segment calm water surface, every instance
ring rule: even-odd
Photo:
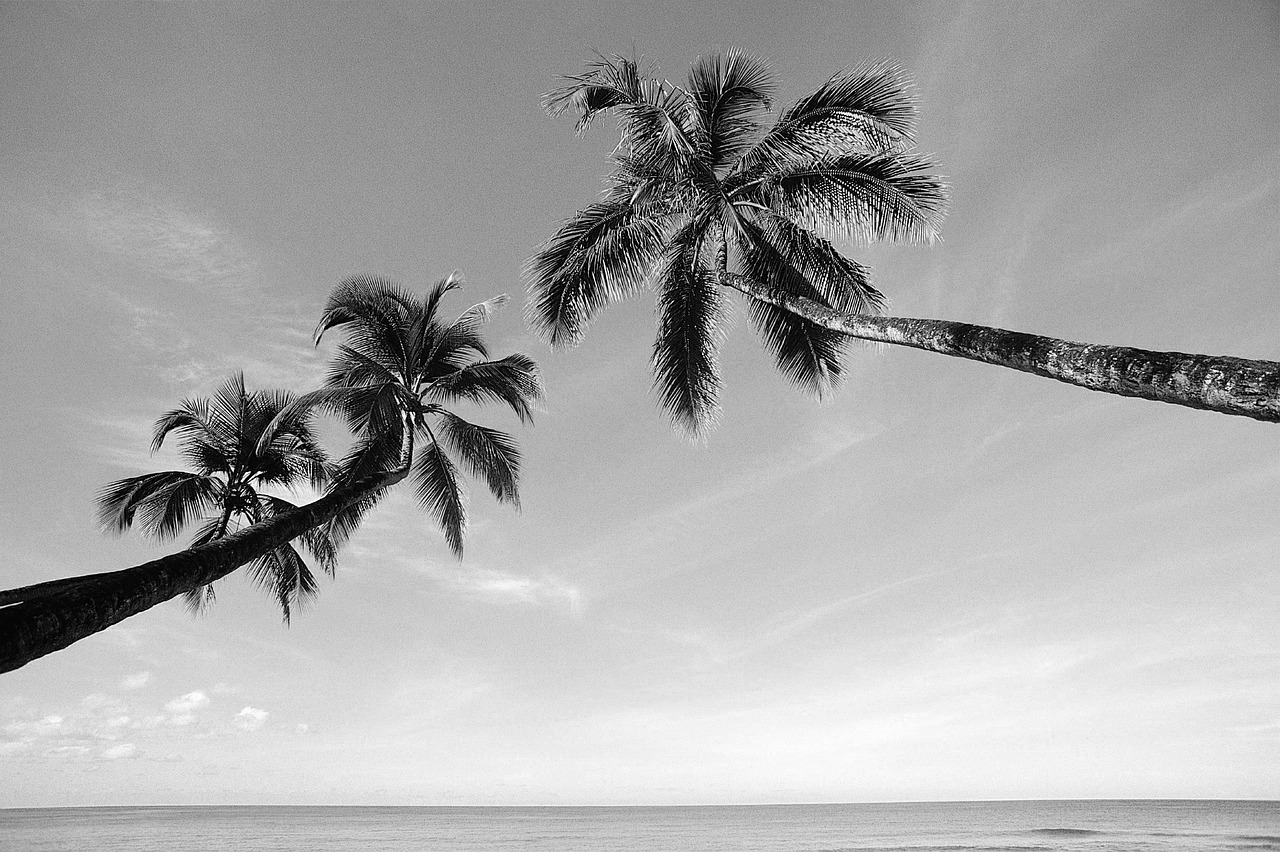
[[[599,808],[581,807],[445,807],[145,807],[0,810],[0,850],[139,850],[274,852],[285,850],[555,850],[559,852],[851,852],[855,850],[977,852],[1053,850],[1060,852],[1143,852],[1147,850],[1280,850],[1280,802],[1238,801],[1078,801]]]

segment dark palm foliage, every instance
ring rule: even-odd
[[[451,323],[438,319],[439,299],[460,284],[451,276],[419,298],[378,277],[355,277],[342,282],[330,296],[317,331],[317,341],[329,329],[342,328],[348,337],[336,354],[325,388],[299,398],[247,394],[237,379],[208,403],[187,403],[157,423],[156,446],[173,430],[183,436],[196,473],[174,472],[118,482],[103,494],[103,520],[109,528],[123,529],[135,523],[163,538],[199,517],[204,521],[198,546],[127,569],[55,580],[0,592],[0,672],[12,670],[182,594],[198,590],[246,564],[260,565],[259,573],[306,596],[305,565],[280,551],[298,538],[308,543],[320,562],[331,570],[335,551],[386,490],[412,474],[419,499],[441,523],[451,549],[460,555],[466,519],[461,472],[481,477],[500,501],[517,504],[520,454],[510,435],[463,419],[445,405],[502,403],[526,422],[542,390],[535,363],[522,354],[491,360],[478,329],[503,299],[475,305]],[[352,450],[335,466],[327,467],[305,425],[316,408],[341,414],[357,433]],[[299,508],[261,494],[260,486],[327,479],[325,495]],[[255,523],[227,533],[233,520],[246,515]],[[214,420],[243,424],[243,428],[214,426]],[[282,605],[296,604],[300,597],[292,592]]]
[[[767,130],[763,122],[775,85],[766,65],[738,50],[695,61],[685,87],[676,86],[622,57],[600,58],[543,101],[551,115],[576,110],[580,133],[603,111],[617,113],[621,137],[605,197],[573,216],[527,264],[530,321],[554,345],[573,345],[599,308],[652,284],[657,293],[659,321],[653,361],[660,401],[676,422],[696,434],[713,421],[719,384],[716,352],[727,304],[723,287],[764,286],[850,315],[878,312],[884,303],[864,267],[842,255],[835,244],[883,239],[929,241],[944,211],[945,189],[928,160],[911,152],[915,110],[908,83],[896,67],[882,63],[836,74],[817,90],[784,110]],[[820,394],[838,380],[847,336],[766,301],[748,299],[748,315],[782,371],[801,387]]]
[[[536,363],[520,353],[492,361],[479,329],[506,297],[474,305],[451,322],[439,318],[440,299],[462,283],[453,275],[439,282],[419,297],[378,276],[355,276],[342,281],[328,299],[316,332],[317,344],[325,333],[336,328],[345,332],[347,341],[337,347],[324,388],[300,397],[291,410],[324,409],[345,419],[357,437],[352,449],[335,467],[335,488],[378,471],[410,466],[418,500],[440,524],[450,549],[461,556],[466,522],[466,502],[460,472],[482,479],[499,501],[517,505],[521,454],[514,439],[502,431],[470,422],[445,406],[457,403],[503,403],[525,423],[542,391]],[[326,540],[340,545],[385,491],[378,490],[340,512],[322,528]]]
[[[850,338],[889,343],[994,364],[1099,391],[1280,422],[1280,362],[1081,343],[952,321],[878,315],[884,303],[865,267],[842,255],[836,245],[879,240],[932,240],[945,207],[945,188],[928,159],[912,152],[915,110],[910,87],[898,68],[883,62],[840,73],[783,111],[767,130],[761,122],[773,96],[773,80],[762,62],[732,50],[696,61],[683,88],[622,57],[600,58],[543,99],[551,115],[575,110],[580,133],[605,111],[617,114],[621,137],[604,197],[572,217],[531,259],[525,271],[530,290],[529,320],[555,346],[575,344],[598,309],[651,285],[656,290],[659,316],[653,363],[660,402],[678,423],[696,434],[706,428],[717,411],[719,380],[716,356],[728,288],[746,295],[748,315],[782,371],[802,387],[820,394],[839,379],[842,353]]]
[[[295,395],[279,390],[247,391],[242,373],[226,381],[211,398],[188,400],[156,421],[151,450],[158,451],[170,434],[176,435],[191,470],[163,471],[119,480],[105,487],[98,496],[98,516],[105,530],[121,533],[136,525],[148,536],[168,541],[193,524],[199,525],[191,547],[213,542],[240,528],[297,508],[295,504],[262,489],[289,489],[305,483],[319,489],[328,481],[329,464],[312,431],[310,414],[294,409]],[[317,594],[316,577],[291,542],[268,550],[247,564],[251,578],[275,596],[288,623],[292,612]],[[332,574],[337,550],[322,528],[307,531],[300,539],[326,573]],[[187,591],[184,596],[189,606],[197,612],[215,598],[212,584]]]

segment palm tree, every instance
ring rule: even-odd
[[[460,556],[465,525],[464,494],[452,450],[464,470],[482,477],[499,500],[517,505],[520,453],[510,435],[463,420],[444,406],[456,402],[505,404],[524,422],[542,393],[536,363],[521,354],[490,361],[479,328],[501,302],[500,298],[472,307],[451,323],[437,317],[440,298],[461,283],[452,275],[418,298],[383,279],[363,276],[341,281],[326,304],[316,338],[337,327],[347,332],[347,341],[338,348],[326,386],[286,404],[264,428],[254,454],[266,455],[274,436],[316,408],[340,412],[357,434],[351,451],[331,470],[327,494],[314,502],[273,514],[266,519],[186,550],[124,570],[71,578],[0,592],[0,672],[13,670],[171,598],[199,589],[301,536],[309,535],[339,547],[354,530],[360,519],[390,488],[413,473],[418,498],[441,523],[450,549]],[[140,507],[144,520],[157,510]]]
[[[766,131],[762,121],[775,85],[767,66],[739,50],[696,60],[683,88],[622,57],[600,58],[543,99],[549,114],[577,111],[579,134],[601,113],[616,113],[621,134],[604,198],[580,211],[537,251],[526,266],[530,323],[554,346],[574,345],[597,310],[651,285],[657,292],[659,320],[652,361],[661,405],[679,425],[697,435],[715,419],[720,381],[716,353],[729,288],[746,294],[749,317],[783,372],[802,387],[820,394],[839,381],[843,349],[851,338],[903,345],[1018,369],[1092,389],[1274,421],[1280,420],[1280,363],[1081,344],[1006,330],[946,321],[878,316],[884,299],[870,282],[868,269],[838,252],[836,244],[883,239],[930,242],[945,211],[946,189],[930,160],[912,151],[915,107],[910,84],[897,67],[883,62],[842,72],[786,109]]]
[[[191,523],[201,524],[190,546],[204,545],[229,533],[298,507],[294,503],[261,490],[265,487],[291,488],[303,483],[322,489],[328,478],[328,461],[316,438],[307,411],[281,417],[281,413],[295,405],[295,396],[285,391],[247,391],[242,373],[228,379],[211,398],[187,400],[158,420],[153,430],[152,451],[159,451],[169,434],[177,434],[183,456],[196,471],[170,470],[122,479],[105,486],[98,498],[99,519],[104,529],[121,534],[136,523],[147,535],[161,541],[170,540]],[[292,543],[286,542],[249,562],[250,577],[275,595],[287,624],[293,610],[318,593],[315,577]],[[336,549],[318,527],[299,537],[326,573],[333,574]],[[192,611],[200,611],[215,598],[212,584],[183,593]]]
[[[507,433],[468,421],[446,407],[450,403],[497,403],[509,407],[522,423],[532,420],[532,406],[543,394],[535,362],[520,353],[492,361],[478,329],[507,298],[503,296],[472,306],[449,324],[437,317],[441,297],[460,286],[460,279],[451,274],[419,298],[381,277],[359,276],[342,281],[326,303],[316,334],[317,343],[328,330],[345,330],[348,342],[338,346],[323,388],[300,397],[282,416],[298,411],[327,410],[344,418],[358,439],[336,469],[335,482],[346,483],[401,463],[410,465],[417,499],[440,525],[449,548],[461,558],[466,524],[465,496],[459,470],[483,480],[497,500],[518,507],[518,482],[521,457],[516,441]],[[331,518],[323,529],[326,539],[341,544],[385,491],[379,489]]]

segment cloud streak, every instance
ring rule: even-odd
[[[77,199],[59,219],[58,224],[73,235],[87,238],[95,247],[157,279],[181,285],[241,289],[253,284],[259,276],[257,264],[232,236],[217,226],[182,208],[137,190],[120,187],[112,190],[89,193]]]

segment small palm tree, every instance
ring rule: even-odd
[[[171,433],[178,437],[182,455],[194,469],[164,471],[118,480],[103,488],[97,500],[99,519],[105,530],[121,534],[136,524],[146,535],[164,542],[192,524],[200,524],[190,546],[196,547],[219,539],[238,529],[297,508],[296,504],[262,489],[291,489],[304,483],[321,489],[328,480],[329,465],[313,431],[310,417],[305,411],[279,416],[296,402],[294,395],[285,391],[247,391],[242,373],[228,379],[210,399],[189,399],[156,421],[151,451],[158,451]],[[317,594],[316,577],[290,541],[262,553],[248,564],[249,576],[276,596],[287,624],[293,610]],[[299,537],[326,573],[332,574],[336,550],[319,527]],[[215,599],[211,584],[184,592],[189,608],[198,612]]]
[[[1280,363],[1090,345],[948,321],[877,316],[884,299],[871,283],[867,268],[841,254],[836,245],[885,239],[927,242],[934,238],[945,208],[946,188],[928,159],[912,152],[915,106],[909,82],[895,66],[881,62],[841,73],[788,107],[767,130],[763,122],[775,85],[765,64],[737,50],[696,60],[685,87],[674,85],[622,57],[600,58],[543,100],[551,115],[576,110],[580,134],[602,113],[616,113],[621,135],[605,197],[574,215],[527,264],[530,322],[555,347],[578,342],[590,320],[602,307],[650,285],[657,291],[659,322],[652,360],[661,404],[679,425],[699,434],[715,417],[720,380],[716,356],[729,288],[745,294],[750,318],[783,372],[803,387],[820,394],[839,380],[843,351],[850,337],[903,345],[996,364],[1094,389],[1274,421],[1280,419]]]
[[[275,441],[293,441],[299,424],[318,408],[345,416],[357,435],[351,451],[328,471],[327,493],[315,502],[289,509],[275,503],[270,511],[260,508],[262,520],[175,554],[124,570],[68,578],[0,592],[0,672],[12,670],[179,595],[197,591],[242,566],[260,560],[299,537],[309,542],[321,564],[332,567],[332,554],[347,539],[361,518],[390,488],[413,474],[418,498],[442,525],[450,550],[461,555],[466,515],[459,469],[482,478],[500,501],[517,505],[520,454],[513,438],[503,432],[468,422],[444,406],[455,402],[504,404],[526,423],[542,391],[536,363],[521,354],[490,361],[479,328],[502,300],[497,299],[474,306],[450,323],[438,318],[439,299],[461,283],[452,275],[418,297],[381,278],[362,276],[342,281],[328,300],[317,333],[317,343],[327,330],[341,328],[348,338],[338,349],[325,387],[281,405],[262,429],[256,446],[242,445],[238,458],[270,457]],[[114,505],[131,505],[144,529],[175,533],[198,508],[212,506],[218,493],[229,493],[232,478],[216,477],[222,492],[204,477],[223,463],[196,459],[200,473],[155,482],[147,498],[116,497]],[[322,468],[302,460],[298,469],[308,476]],[[243,490],[236,506],[252,506]],[[285,475],[277,467],[268,480]]]
[[[442,296],[460,287],[460,278],[451,274],[420,298],[381,277],[357,276],[342,281],[328,299],[315,335],[317,343],[331,329],[345,332],[348,341],[338,346],[324,388],[302,396],[285,413],[321,408],[343,417],[357,437],[351,452],[335,467],[334,483],[354,482],[372,471],[409,467],[419,502],[436,519],[452,552],[461,557],[466,523],[465,495],[459,470],[483,480],[497,500],[518,507],[518,484],[521,456],[515,440],[507,433],[470,422],[445,406],[452,403],[498,403],[509,407],[523,423],[531,420],[532,406],[542,395],[536,363],[520,353],[491,361],[479,328],[505,300],[505,295],[473,306],[449,323],[437,315]],[[340,545],[385,491],[380,489],[336,515],[323,527],[326,539]]]

